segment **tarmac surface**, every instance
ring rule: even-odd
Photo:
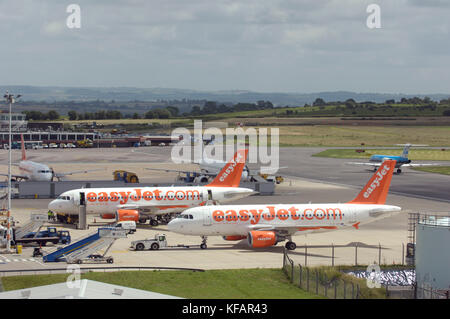
[[[312,265],[350,264],[393,263],[404,263],[405,247],[408,242],[408,212],[420,212],[450,214],[450,176],[417,172],[405,168],[404,174],[394,176],[387,204],[400,206],[403,210],[396,214],[368,224],[361,225],[358,230],[353,227],[335,231],[294,235],[293,241],[297,243],[297,249],[289,254],[296,263]],[[201,237],[181,235],[169,232],[166,225],[156,226],[140,225],[136,233],[115,242],[108,254],[114,257],[114,264],[95,265],[87,264],[81,267],[127,266],[172,267],[209,269],[244,268],[278,268],[282,266],[284,243],[262,249],[250,249],[245,241],[226,241],[219,237],[208,237],[208,248],[204,250],[198,248],[135,252],[129,249],[131,241],[153,237],[158,233],[166,233],[169,245],[186,244],[201,244]],[[275,196],[254,196],[239,200],[235,204],[304,203],[346,202],[354,198],[373,173],[357,167],[346,165],[344,160],[310,157],[314,153],[319,152],[325,148],[280,148],[280,166],[288,166],[280,171],[286,178],[285,182],[277,186]],[[181,168],[170,162],[170,147],[148,147],[141,150],[149,154],[133,153],[129,148],[105,149],[38,150],[27,152],[29,160],[46,163],[57,171],[104,167],[104,171],[70,176],[73,180],[111,179],[113,169],[133,169],[143,181],[169,181],[177,175],[145,170],[144,167]],[[43,263],[42,258],[32,257],[33,247],[24,247],[21,255],[0,253],[0,275],[7,275],[2,270],[66,268],[66,263]],[[12,214],[19,226],[28,221],[30,213],[47,212],[48,199],[13,199],[12,204]],[[79,230],[67,225],[56,226],[70,230],[73,241],[95,231],[97,227],[106,223],[97,216],[89,216],[90,230]],[[7,163],[7,150],[0,152],[0,162]],[[56,249],[50,245],[42,249],[46,252]],[[196,168],[191,164],[183,164],[183,169]],[[13,158],[20,159],[20,152],[15,150]]]

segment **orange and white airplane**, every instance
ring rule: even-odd
[[[159,224],[154,216],[180,212],[190,207],[204,205],[208,202],[227,202],[248,196],[255,193],[252,189],[239,187],[240,181],[247,156],[248,150],[238,150],[233,157],[223,168],[213,181],[206,186],[138,187],[76,189],[62,193],[58,198],[49,203],[48,209],[55,213],[70,215],[79,215],[80,202],[85,204],[87,214],[99,214],[103,219],[130,220],[145,223],[148,219],[153,226]]]
[[[25,148],[24,143],[23,135],[21,133],[21,144],[22,158],[19,164],[15,164],[20,170],[21,174],[11,174],[11,177],[18,180],[35,181],[52,181],[56,178],[58,181],[63,179],[65,176],[70,175],[82,173],[86,173],[94,171],[103,170],[101,169],[84,170],[61,173],[55,173],[53,169],[48,166],[44,164],[31,161],[27,160]],[[7,174],[0,173],[1,176],[9,176]]]
[[[198,235],[202,237],[201,248],[205,249],[207,236],[223,236],[225,240],[239,240],[247,238],[250,246],[255,248],[272,246],[281,241],[288,240],[285,247],[291,251],[297,247],[291,237],[298,232],[303,232],[319,230],[332,230],[348,226],[358,229],[360,224],[374,219],[385,213],[390,212],[401,211],[400,207],[385,204],[396,161],[387,159],[379,168],[355,199],[345,204],[336,203],[320,204],[288,204],[207,206],[187,209],[168,224],[168,229],[174,232],[189,235]]]

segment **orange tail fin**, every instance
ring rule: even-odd
[[[238,187],[240,183],[248,152],[249,151],[245,149],[241,149],[236,152],[234,156],[222,169],[219,173],[210,184],[206,185],[212,187]]]
[[[26,159],[25,145],[24,141],[23,134],[21,134],[21,144],[22,156],[22,160],[25,161]]]
[[[355,204],[385,204],[389,189],[394,169],[395,169],[396,161],[394,160],[385,160],[380,166],[379,168],[362,190],[355,199],[349,202]]]

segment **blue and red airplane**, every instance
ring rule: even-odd
[[[427,166],[438,165],[429,163],[431,164],[426,163],[422,164],[411,164],[411,160],[408,158],[409,150],[411,146],[427,146],[425,145],[420,145],[404,144],[403,152],[401,156],[383,155],[376,154],[371,156],[368,162],[363,163],[359,162],[348,162],[348,164],[361,165],[372,166],[376,170],[381,165],[384,160],[395,160],[396,162],[395,168],[397,168],[397,174],[400,174],[402,172],[401,167],[414,167]]]

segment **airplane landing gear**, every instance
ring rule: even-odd
[[[398,173],[396,174],[400,174],[402,171],[399,167],[396,172]]]
[[[157,226],[158,225],[158,221],[155,219],[151,219],[150,221],[150,225],[153,226]]]
[[[207,242],[207,236],[201,236],[202,240],[202,244],[200,246],[201,249],[206,249],[207,247],[206,240]]]
[[[286,249],[291,250],[295,250],[296,248],[296,244],[294,242],[290,241],[288,241],[285,245]]]

